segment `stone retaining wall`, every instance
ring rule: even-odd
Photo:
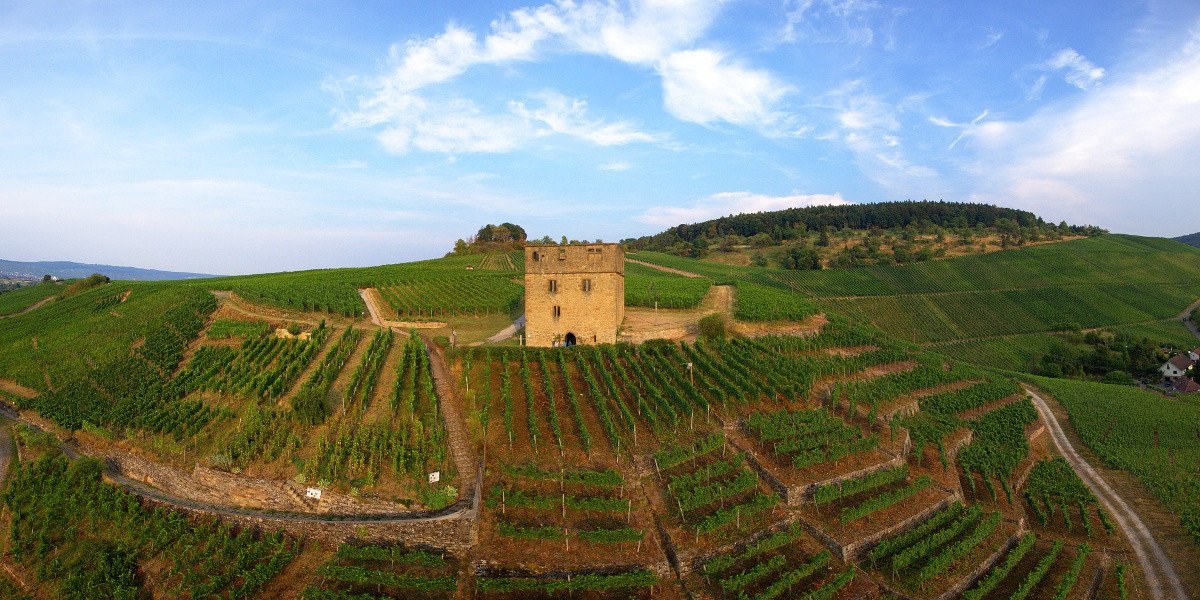
[[[975,583],[975,581],[1002,559],[1005,555],[1017,542],[1022,532],[1018,531],[1008,538],[1002,547],[990,556],[970,573],[962,578],[952,587],[936,598],[936,600],[949,600],[953,598],[957,598],[971,586]]]
[[[687,327],[669,327],[657,329],[621,332],[618,338],[619,342],[638,344],[654,339],[658,339],[677,340],[685,338],[696,333],[696,329]]]
[[[727,441],[746,456],[747,464],[773,489],[778,492],[786,505],[795,506],[809,500],[818,487],[842,482],[847,480],[859,478],[886,469],[904,465],[907,461],[907,456],[911,447],[911,438],[907,429],[901,428],[902,438],[900,454],[880,449],[891,458],[856,471],[823,480],[793,485],[789,485],[776,476],[770,467],[758,458],[753,443],[740,438],[740,432],[737,428],[737,423],[726,423],[722,421],[722,425],[725,430]]]
[[[321,500],[305,498],[306,486],[289,480],[270,480],[241,476],[197,465],[190,473],[144,458],[130,452],[117,449],[102,450],[82,443],[78,446],[82,453],[103,458],[109,470],[162,491],[169,495],[194,502],[287,512],[331,514],[391,515],[410,511],[409,507],[395,502],[358,498],[323,489]]]
[[[917,514],[867,537],[844,543],[837,540],[806,520],[799,520],[808,532],[829,549],[836,556],[845,563],[856,560],[859,555],[867,551],[884,539],[900,533],[916,526],[938,511],[956,501],[961,501],[961,495],[955,491],[948,496]]]
[[[401,521],[394,520],[373,522],[365,521],[290,521],[268,516],[220,514],[220,520],[265,531],[283,530],[289,534],[311,540],[319,540],[331,547],[350,540],[369,543],[402,543],[406,545],[426,545],[444,549],[459,556],[465,555],[469,549],[479,541],[475,515],[468,511],[446,519]],[[144,502],[165,507],[198,518],[214,516],[212,512],[188,507],[143,496]]]

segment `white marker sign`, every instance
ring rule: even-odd
[[[430,484],[436,483],[440,481],[440,471],[435,471],[428,474],[428,480]]]
[[[308,487],[310,488],[306,488],[306,498],[315,499],[319,500],[322,496],[322,490],[319,488]]]

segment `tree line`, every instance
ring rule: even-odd
[[[1096,227],[1069,225],[1064,222],[1057,226],[1050,224],[1031,212],[983,204],[923,200],[834,206],[818,206],[733,215],[694,224],[682,224],[654,235],[622,240],[622,244],[633,250],[667,250],[681,243],[705,248],[723,237],[733,235],[749,238],[759,236],[767,237],[775,244],[804,237],[808,232],[827,236],[829,231],[850,229],[861,230],[913,227],[928,229],[935,227],[961,229],[981,227],[996,228],[1003,226],[1005,232],[1015,236],[1020,230],[1053,227],[1064,233],[1080,235],[1096,235],[1104,231]]]

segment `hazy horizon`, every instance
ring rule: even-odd
[[[982,202],[1032,211],[1048,220],[1097,225],[1116,232],[1173,237],[1200,231],[1200,212],[1186,208],[1200,177],[1191,160],[1200,148],[1200,5],[1186,2],[977,5],[823,0],[774,3],[689,1],[427,4],[423,3],[90,5],[14,3],[0,10],[0,65],[8,76],[0,97],[0,216],[11,225],[0,244],[0,257],[10,260],[66,260],[176,271],[234,274],[397,263],[440,256],[485,223],[518,222],[533,236],[618,240],[727,214],[823,204],[919,199]]]

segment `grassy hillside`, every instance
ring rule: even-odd
[[[315,270],[209,279],[197,284],[213,290],[231,290],[249,300],[282,308],[354,316],[361,316],[366,308],[357,290],[371,287],[380,288],[386,301],[406,316],[437,316],[438,312],[506,311],[512,309],[524,290],[516,282],[523,270],[523,257],[518,253],[475,254],[376,267]]]
[[[146,347],[147,341],[163,336],[164,332],[185,335],[179,348],[196,334],[181,331],[176,325],[167,323],[173,310],[190,302],[211,302],[211,295],[201,290],[176,283],[113,282],[51,303],[31,312],[6,318],[0,325],[0,376],[37,390],[60,387],[71,381],[77,381],[107,365],[124,360],[133,354],[135,347]]]
[[[1079,328],[1101,328],[1149,336],[1161,341],[1188,344],[1188,331],[1173,318],[1200,296],[1200,251],[1169,240],[1119,235],[1110,235],[1044,246],[903,266],[882,266],[848,270],[812,272],[759,271],[749,276],[790,288],[810,296],[823,308],[877,325],[889,333],[914,342],[929,344],[966,359],[1011,369],[1022,369],[1029,358],[1044,350],[1050,331]]]
[[[38,284],[0,293],[0,316],[5,316],[17,313],[35,304],[40,301],[58,294],[65,289],[66,285],[50,284]]]

